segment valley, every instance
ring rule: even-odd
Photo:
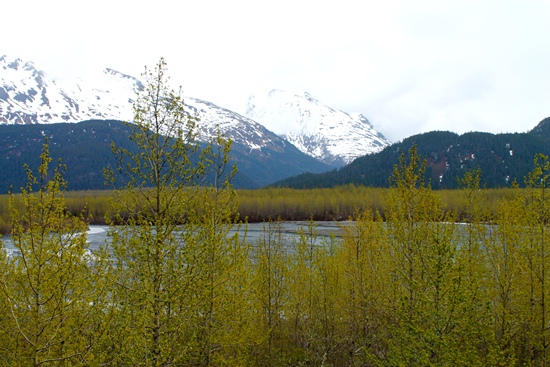
[[[546,154],[548,121],[544,120],[526,134],[499,134],[434,132],[415,136],[393,145],[373,144],[382,151],[358,157],[343,167],[331,166],[326,174],[310,174],[314,165],[327,172],[326,156],[316,157],[320,143],[330,140],[305,128],[296,146],[253,121],[205,101],[190,99],[184,108],[181,96],[166,88],[166,63],[161,59],[134,103],[134,123],[100,119],[52,124],[6,124],[0,127],[3,189],[12,192],[0,196],[0,230],[8,234],[3,243],[2,272],[0,333],[0,358],[8,364],[31,359],[39,366],[55,360],[83,365],[195,365],[206,366],[229,365],[457,365],[509,365],[508,361],[546,362],[547,307],[532,300],[547,297],[547,267],[549,162]],[[36,88],[10,97],[11,88],[0,91],[10,119],[19,105],[38,101]],[[374,179],[376,184],[330,181],[343,175]],[[66,94],[64,100],[78,112],[81,106]],[[312,150],[298,143],[307,141],[317,146]],[[50,105],[43,91],[40,106]],[[459,190],[444,184],[456,179]],[[69,121],[75,116],[68,113],[59,116]],[[251,237],[238,229],[248,226]],[[485,177],[498,180],[487,186]],[[17,71],[21,64],[7,65]],[[297,179],[293,187],[282,186]]]

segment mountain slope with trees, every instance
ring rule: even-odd
[[[106,189],[103,168],[115,165],[116,161],[111,149],[111,142],[130,151],[137,149],[135,145],[129,138],[132,128],[117,120],[91,120],[78,123],[37,124],[33,125],[0,125],[0,193],[7,193],[11,185],[16,192],[25,184],[27,178],[23,168],[25,163],[35,170],[40,163],[39,157],[44,141],[48,138],[52,157],[56,162],[60,157],[67,166],[66,176],[70,190]],[[280,145],[274,144],[264,147],[260,150],[253,150],[236,142],[232,146],[230,164],[237,164],[238,172],[233,181],[237,188],[255,188],[267,185],[278,180],[307,171],[318,172],[328,171],[330,167],[302,153],[292,145],[282,143]]]
[[[403,152],[407,152],[413,145],[417,146],[418,153],[426,162],[425,179],[429,180],[433,189],[452,189],[458,187],[457,178],[463,176],[465,172],[480,167],[482,174],[481,185],[492,188],[509,187],[516,180],[519,185],[524,185],[524,179],[532,166],[533,158],[537,153],[550,154],[550,118],[546,118],[528,133],[517,133],[495,134],[479,132],[471,132],[461,135],[444,131],[434,131],[413,136],[387,147],[379,153],[361,157],[341,169],[319,174],[303,174],[277,182],[274,186],[300,188],[325,188],[349,184],[362,185],[374,187],[388,187],[388,180],[399,157]]]

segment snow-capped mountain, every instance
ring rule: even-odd
[[[222,134],[251,151],[269,147],[280,150],[289,141],[304,153],[325,163],[335,166],[342,166],[361,156],[378,151],[390,143],[380,133],[376,132],[368,120],[360,114],[350,114],[325,106],[306,93],[298,94],[273,89],[270,93],[254,95],[248,100],[247,117],[206,101],[190,97],[184,99],[188,113],[199,117],[200,140],[209,142],[219,129]],[[132,106],[137,92],[144,86],[139,79],[111,69],[106,69],[94,76],[83,79],[58,81],[48,76],[46,72],[37,68],[33,63],[1,56],[0,61],[0,124],[37,124],[64,122],[76,122],[94,119],[108,119],[128,121],[132,119]],[[279,136],[272,132],[281,125],[290,123],[291,127],[282,132]]]
[[[380,133],[376,131],[371,123],[362,115],[358,113],[349,114],[329,107],[312,98],[309,93],[295,93],[278,89],[274,89],[266,93],[256,94],[249,97],[245,115],[278,133],[297,147],[303,152],[324,162],[332,165],[341,166],[349,163],[358,157],[378,152],[391,143]]]
[[[41,148],[43,136],[49,136],[56,149],[72,144],[75,138],[71,134],[78,132],[85,145],[94,135],[86,136],[87,132],[93,132],[89,126],[81,121],[100,120],[111,126],[109,121],[131,121],[133,114],[132,106],[138,90],[144,86],[137,78],[109,69],[90,79],[56,81],[32,63],[1,56],[0,61],[0,127],[8,128],[15,124],[22,137],[34,130],[33,144]],[[244,116],[206,101],[190,97],[184,97],[185,109],[189,115],[198,117],[199,139],[204,142],[211,142],[218,132],[233,140],[231,152],[232,162],[238,164],[239,171],[236,179],[238,186],[250,188],[264,186],[287,177],[307,172],[323,172],[329,170],[330,166],[303,153],[287,141],[258,123]],[[20,142],[23,147],[5,141],[5,145],[0,144],[0,154],[4,148],[4,156],[10,159],[14,155],[30,158],[25,151],[27,143]],[[93,146],[99,156],[103,153],[101,145],[113,135],[111,131],[98,134],[106,138]],[[98,160],[93,151],[92,156],[80,159],[72,165],[88,164],[86,159]],[[75,124],[74,130],[66,126],[57,128],[58,123]],[[101,172],[91,172],[92,175],[101,176]],[[94,121],[95,130],[99,131],[96,124],[101,121]],[[119,127],[116,133],[127,131]],[[2,129],[6,133],[14,129]]]
[[[132,107],[137,91],[144,86],[138,79],[111,69],[106,69],[91,79],[60,82],[49,77],[44,71],[37,69],[32,62],[26,62],[20,59],[10,59],[3,55],[0,59],[0,124],[23,124],[73,122],[95,119],[110,119],[128,121],[132,118]],[[208,141],[216,135],[217,129],[236,143],[242,144],[251,149],[260,149],[268,145],[285,145],[284,140],[255,121],[209,102],[187,96],[183,99],[188,113],[199,118],[199,140]]]
[[[102,119],[118,119],[131,117],[132,111],[132,104],[137,91],[143,86],[139,80],[111,69],[107,69],[85,80],[80,79],[73,82],[57,81],[51,78],[43,71],[36,68],[34,63],[17,59],[10,59],[4,55],[0,59],[0,124],[23,124],[69,122],[74,122],[97,118]]]

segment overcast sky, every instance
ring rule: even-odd
[[[9,4],[2,4],[2,29],[0,53],[33,61],[41,68],[61,78],[78,76],[107,67],[139,77],[145,65],[152,66],[165,56],[174,86],[182,86],[186,95],[205,99],[243,114],[249,94],[269,87],[306,91],[324,104],[348,112],[360,112],[391,140],[396,141],[415,134],[432,130],[504,132],[526,132],[550,114],[550,1],[417,0],[411,1],[378,0],[374,1],[226,0],[162,0],[26,1],[8,0]]]

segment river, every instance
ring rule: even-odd
[[[345,222],[317,221],[315,224],[315,230],[317,235],[316,242],[320,243],[324,240],[328,240],[331,235],[337,238],[341,237],[342,230],[341,226],[349,225],[354,222]],[[108,234],[109,226],[103,225],[90,225],[87,234],[87,240],[89,244],[89,248],[92,252],[105,244],[109,239]],[[291,221],[287,222],[280,222],[282,232],[286,242],[291,243],[299,238],[299,234],[302,229],[307,232],[308,221]],[[263,237],[265,233],[264,228],[268,225],[265,223],[250,223],[246,232],[243,225],[240,229],[233,229],[230,234],[234,234],[237,230],[240,235],[244,237],[249,244],[255,244],[259,239]],[[7,252],[11,254],[15,251],[10,236],[2,236],[2,240]]]

